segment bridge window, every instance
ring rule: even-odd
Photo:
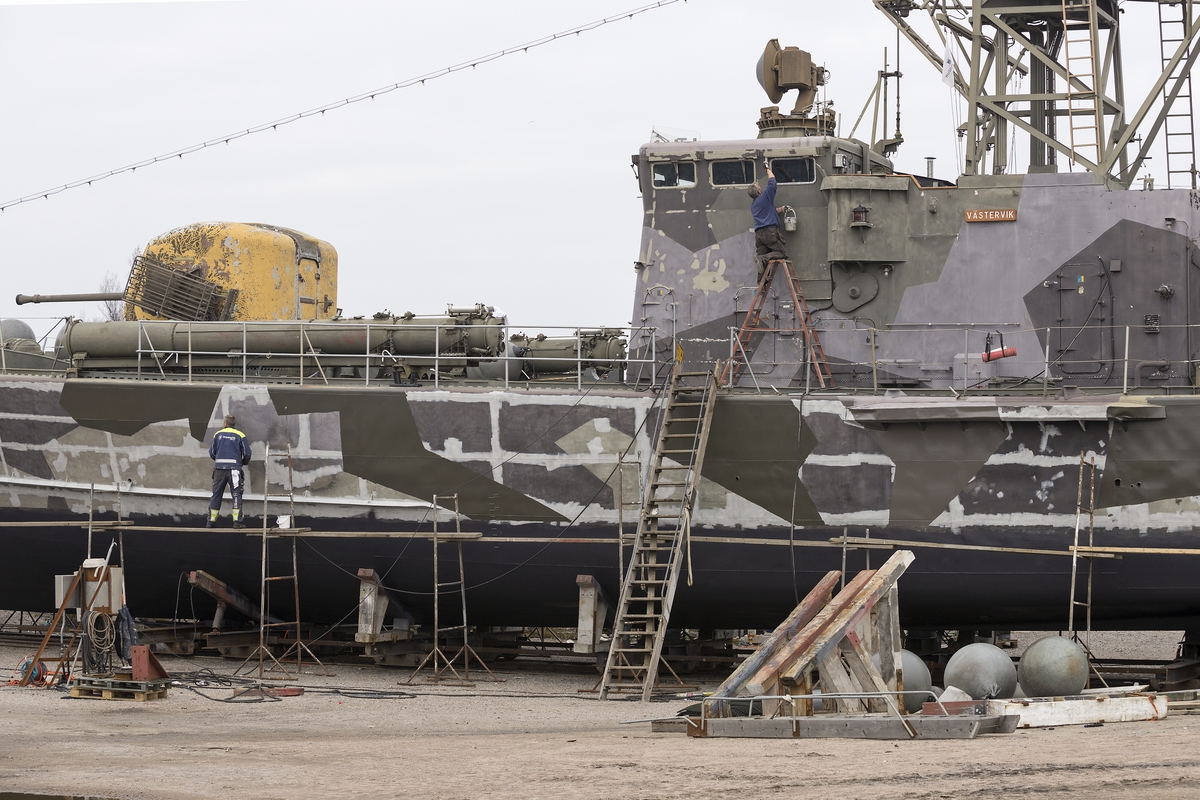
[[[712,162],[712,182],[714,186],[748,185],[753,183],[755,179],[755,166],[753,160],[724,160]]]
[[[813,183],[815,179],[814,159],[810,157],[792,159],[775,159],[770,162],[778,184],[807,183]]]
[[[690,188],[696,186],[696,173],[695,164],[691,162],[664,162],[653,164],[653,186],[657,188],[675,187],[682,188]]]

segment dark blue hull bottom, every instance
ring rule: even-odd
[[[575,527],[483,525],[483,539],[463,543],[470,623],[489,626],[575,626],[578,574],[592,574],[615,602],[620,580],[615,530],[607,526]],[[798,529],[791,547],[787,529],[744,532],[695,530],[691,586],[685,564],[672,614],[673,628],[773,628],[826,572],[842,568],[842,548],[824,545],[842,529]],[[901,620],[904,627],[943,629],[1062,629],[1066,624],[1071,567],[1068,557],[923,548],[900,582]],[[130,531],[125,534],[127,599],[138,617],[211,618],[215,602],[187,584],[186,572],[202,569],[258,600],[262,538],[248,531]],[[358,598],[358,568],[374,568],[420,623],[432,617],[432,545],[425,539],[309,537],[298,543],[302,618],[312,622],[355,621]],[[1094,561],[1094,628],[1192,629],[1200,619],[1200,560],[1190,556],[1134,555]],[[15,527],[0,527],[0,609],[45,611],[53,608],[53,576],[77,570],[86,550],[86,530],[79,527]],[[962,534],[886,531],[888,539],[1065,551],[1070,532],[1009,529],[1001,531],[968,530]],[[1191,533],[1133,536],[1097,533],[1097,545],[1198,547],[1200,536]],[[403,525],[365,520],[299,520],[320,530],[403,531]],[[849,550],[845,566],[849,573],[884,563],[889,550]],[[271,540],[271,574],[290,574],[292,553],[289,539]],[[277,582],[269,607],[283,618],[293,617],[291,584]],[[442,544],[443,581],[458,577],[454,545]],[[8,510],[5,521],[47,521],[62,515]],[[92,554],[103,556],[114,534],[95,532]],[[443,607],[457,615],[458,596],[444,596]],[[143,525],[172,525],[170,518],[136,520]],[[730,542],[704,542],[704,536],[728,538]],[[1087,561],[1081,561],[1080,579],[1087,575]],[[518,537],[537,541],[498,541]]]

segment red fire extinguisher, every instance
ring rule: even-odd
[[[999,333],[1000,347],[993,349],[993,338],[991,333],[988,333],[985,342],[985,351],[981,357],[983,362],[989,362],[1018,355],[1015,347],[1004,347],[1003,334]]]

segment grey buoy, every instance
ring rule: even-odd
[[[932,686],[930,671],[925,663],[918,655],[906,650],[901,650],[901,667],[903,674],[903,687],[905,691],[930,691]],[[927,694],[907,694],[903,696],[904,706],[908,713],[916,713],[921,711],[925,702],[930,702],[934,698]],[[873,665],[878,669],[880,663],[878,653],[872,656]]]
[[[1081,646],[1068,638],[1055,636],[1041,639],[1029,646],[1019,663],[1018,674],[1021,686],[1029,697],[1059,697],[1079,694],[1087,685],[1089,668],[1086,654]]]
[[[944,681],[947,687],[955,686],[968,694],[974,699],[1012,698],[1017,684],[1017,672],[1010,658],[998,647],[985,643],[976,643],[965,646],[953,654],[946,666]]]

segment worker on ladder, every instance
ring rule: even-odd
[[[774,205],[777,188],[777,183],[769,164],[765,164],[766,173],[768,178],[765,191],[756,182],[747,189],[752,201],[751,210],[754,223],[756,252],[758,267],[758,277],[761,281],[767,262],[774,260],[788,260],[786,245],[782,235],[779,215],[784,209]]]
[[[212,495],[206,527],[215,527],[223,499],[225,487],[229,487],[233,505],[232,515],[233,527],[243,528],[242,503],[245,486],[245,475],[243,467],[251,461],[251,450],[245,434],[235,428],[236,421],[234,415],[226,415],[223,420],[224,427],[214,435],[209,452],[214,464]]]

